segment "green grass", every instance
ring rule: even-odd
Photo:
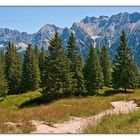
[[[85,129],[83,133],[102,134],[139,134],[140,132],[140,108],[139,110],[135,112],[128,115],[116,115],[106,116],[100,123],[95,126],[89,126],[89,127]],[[119,100],[124,100],[128,101],[133,100],[137,103],[138,106],[140,106],[140,90],[138,89],[136,90],[134,90],[133,93],[125,94],[118,94],[111,96],[112,98],[112,101]],[[115,98],[112,97],[114,97],[115,95]]]
[[[0,110],[1,108],[12,109],[18,109],[20,105],[27,101],[31,101],[29,100],[34,99],[41,96],[41,93],[38,91],[33,91],[35,92],[30,92],[22,94],[16,95],[11,95],[7,96],[4,100],[0,101]]]
[[[96,125],[98,126],[91,127],[87,128],[84,132],[84,133],[88,133],[103,134],[139,134],[140,132],[140,110],[137,111],[131,114],[127,115],[117,115],[107,116],[101,121],[102,122]]]
[[[7,96],[7,98],[2,101],[0,101],[0,133],[17,133],[12,130],[7,129],[3,124],[6,122],[13,122],[20,123],[20,122],[24,123],[24,127],[20,129],[21,133],[23,133],[27,132],[26,133],[30,132],[33,128],[28,127],[28,121],[33,120],[37,120],[46,121],[50,123],[53,123],[62,122],[69,119],[72,116],[80,117],[87,116],[91,116],[103,111],[111,108],[111,104],[110,103],[111,101],[124,100],[130,100],[135,99],[136,103],[140,103],[140,90],[135,90],[134,93],[124,94],[120,93],[119,91],[116,95],[116,90],[115,92],[110,88],[103,88],[103,89],[99,91],[101,95],[102,96],[91,96],[84,98],[76,98],[62,99],[57,101],[53,101],[52,103],[33,106],[28,107],[20,108],[21,105],[31,100],[41,97],[41,95],[39,91],[24,93],[26,94],[17,95],[13,95]]]

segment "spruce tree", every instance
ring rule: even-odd
[[[39,88],[40,86],[40,81],[41,83],[40,76],[39,61],[39,52],[38,47],[35,47],[35,49],[32,55],[33,59],[32,64],[32,71],[33,69],[32,77],[33,81],[34,81],[32,90],[35,90]]]
[[[40,71],[41,83],[41,87],[42,87],[47,83],[43,81],[45,81],[44,77],[45,79],[45,75],[48,73],[45,73],[46,68],[47,64],[47,54],[44,48],[45,47],[42,47],[40,52],[39,55],[39,65]]]
[[[75,37],[73,33],[71,33],[71,34],[68,41],[67,48],[68,53],[68,57],[70,61],[70,68],[71,78],[72,76],[71,81],[72,89],[71,94],[77,96],[81,95],[85,95],[85,84],[83,76],[83,66],[82,59],[78,53],[77,46],[76,38]]]
[[[39,88],[40,86],[41,81],[40,76],[39,62],[39,51],[38,46],[35,46],[33,54],[33,80],[35,81],[33,85],[33,90],[35,90]]]
[[[20,57],[15,46],[14,45],[14,44],[9,42],[9,44],[6,51],[5,56],[5,70],[6,78],[8,82],[9,91],[8,94],[15,94],[20,93],[21,79],[21,62]]]
[[[40,80],[40,76],[39,63],[38,59],[37,54],[35,56],[35,53],[30,43],[29,46],[28,46],[24,56],[23,64],[22,69],[22,92],[25,92],[31,90],[35,90],[39,88]]]
[[[4,60],[2,59],[4,59],[3,54],[1,51],[0,60],[0,97],[5,97],[7,95],[8,89],[8,84],[6,79],[4,69],[5,71],[4,67],[5,68]]]
[[[34,54],[36,58],[36,60],[37,58],[39,62],[39,51],[38,46],[35,46],[34,49]]]
[[[25,92],[32,89],[32,79],[31,74],[32,76],[32,70],[31,66],[32,62],[31,64],[32,58],[32,52],[33,54],[32,50],[33,51],[31,47],[31,44],[29,44],[24,55],[24,58],[22,68],[22,83],[21,81],[22,85],[22,92]]]
[[[102,88],[103,84],[103,76],[102,71],[100,65],[99,59],[95,50],[93,47],[90,47],[90,50],[85,63],[84,72],[84,77],[86,82],[87,94],[88,95],[93,95],[97,94],[97,91]]]
[[[113,87],[116,88],[122,88],[126,93],[127,89],[132,89],[137,87],[138,83],[138,72],[136,64],[134,60],[134,58],[132,54],[131,50],[127,45],[127,39],[126,35],[124,31],[123,30],[120,38],[120,45],[117,49],[117,53],[115,59],[113,69],[113,75],[112,73],[113,78],[112,83],[113,81]]]
[[[111,80],[111,60],[109,52],[106,46],[103,46],[99,55],[100,59],[100,64],[101,66],[104,79],[104,85],[106,86],[110,86]]]
[[[49,43],[49,53],[47,59],[46,72],[46,76],[45,81],[46,83],[44,87],[43,86],[43,90],[42,94],[46,96],[46,100],[48,101],[54,99],[58,99],[65,96],[69,96],[69,92],[71,87],[70,86],[70,80],[69,67],[69,63],[67,58],[66,51],[64,49],[62,42],[58,33],[56,33],[54,37]]]
[[[5,66],[5,55],[4,50],[1,50],[0,53],[0,57],[3,65]]]

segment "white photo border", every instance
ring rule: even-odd
[[[139,7],[140,5],[140,0],[68,0],[70,1],[66,0],[22,0],[24,1],[18,0],[3,0],[5,1],[0,1],[0,6],[70,6],[68,7],[73,6],[77,7],[82,6],[103,6],[112,7],[117,6],[121,7],[126,6],[134,6]],[[0,137],[1,140],[39,140],[56,140],[54,139],[61,140],[66,140],[64,139],[71,140],[103,140],[101,139],[108,140],[125,140],[123,139],[131,140],[133,139],[138,140],[140,139],[140,135],[123,135],[101,135],[93,134],[89,135],[83,134],[77,135],[67,134],[69,135],[63,134],[64,135],[50,134],[33,134],[29,135],[23,134],[19,135],[15,134],[1,134]]]

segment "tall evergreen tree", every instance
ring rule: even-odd
[[[34,54],[37,60],[38,58],[39,60],[39,51],[38,46],[35,46],[34,49]]]
[[[46,74],[48,73],[45,73],[45,72],[47,65],[47,54],[44,48],[45,47],[42,47],[40,52],[39,55],[39,65],[40,71],[41,83],[41,87],[43,87],[46,83],[44,78],[46,78]]]
[[[30,43],[29,46],[28,46],[24,56],[23,64],[22,69],[22,91],[25,92],[29,90],[35,90],[39,88],[40,80],[40,75],[39,66],[38,57],[36,56],[37,54],[35,56],[35,53]]]
[[[99,58],[100,56],[100,64],[101,66],[104,79],[104,84],[105,86],[109,86],[111,82],[111,60],[109,52],[106,46],[103,46],[100,53]]]
[[[0,57],[3,64],[5,67],[5,54],[3,50],[1,50],[0,53]]]
[[[93,47],[90,47],[90,50],[85,63],[84,72],[84,76],[86,83],[87,92],[89,92],[86,94],[90,95],[94,95],[97,94],[97,90],[101,88],[102,88],[103,84],[103,76],[102,71],[100,65],[99,59],[95,50]]]
[[[132,89],[137,87],[138,83],[138,72],[136,64],[134,60],[134,56],[133,58],[131,50],[132,49],[128,48],[127,43],[127,39],[126,35],[124,31],[123,30],[120,38],[120,45],[117,50],[117,53],[115,58],[113,70],[113,75],[112,73],[113,78],[112,83],[113,81],[113,87],[116,88],[120,88],[124,89],[125,93],[127,89]]]
[[[33,90],[35,90],[39,88],[40,86],[41,81],[40,76],[39,61],[39,51],[38,46],[35,46],[34,53],[33,51],[32,58],[33,56],[32,67],[33,73],[32,74],[32,78],[34,82],[33,86]]]
[[[76,39],[73,33],[71,33],[71,34],[68,41],[67,47],[68,53],[68,57],[70,61],[70,70],[72,78],[71,79],[72,90],[71,93],[72,94],[76,96],[83,95],[85,95],[85,84],[83,76],[83,65],[82,60],[79,54],[78,55],[77,44]]]
[[[9,90],[8,94],[15,94],[20,93],[21,79],[21,62],[20,57],[17,51],[15,46],[14,45],[14,44],[9,42],[9,44],[6,51],[5,56],[5,72],[8,83]]]
[[[4,67],[5,69],[5,65],[3,60],[4,58],[2,53],[1,51],[0,60],[0,97],[5,97],[7,95],[8,89],[8,84],[6,79],[4,69],[5,71]]]
[[[22,92],[25,92],[32,89],[32,70],[31,66],[32,62],[31,63],[32,59],[32,56],[33,52],[31,51],[33,51],[31,47],[31,44],[29,44],[24,55],[24,58],[22,68],[22,83],[21,81],[22,85]]]
[[[43,95],[47,96],[46,97],[46,100],[58,99],[62,97],[70,95],[69,94],[70,88],[70,79],[69,68],[69,64],[66,53],[63,46],[62,42],[58,33],[56,33],[54,37],[49,43],[49,54],[47,58],[46,73],[46,78],[44,78],[46,83],[44,87],[43,88]]]

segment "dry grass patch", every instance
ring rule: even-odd
[[[63,99],[58,101],[54,101],[54,102],[47,105],[42,105],[34,107],[27,107],[22,109],[17,106],[15,107],[16,102],[12,102],[13,98],[14,97],[10,97],[6,99],[5,100],[5,101],[0,102],[0,106],[2,103],[3,108],[0,108],[0,132],[3,133],[3,132],[7,133],[11,133],[11,131],[8,130],[10,129],[4,129],[4,125],[2,125],[6,122],[11,122],[18,123],[22,122],[24,124],[28,123],[28,121],[33,120],[39,120],[46,121],[50,123],[62,122],[69,119],[72,116],[78,116],[76,117],[83,116],[90,116],[98,113],[111,107],[110,102],[109,104],[110,99],[105,97],[93,97],[79,98]],[[12,104],[13,107],[10,107],[9,104],[6,106],[6,100],[11,100]],[[22,132],[26,132],[25,131],[24,127],[23,130],[19,130]],[[28,127],[27,125],[27,130],[31,130]],[[14,131],[12,132],[14,133],[16,132]],[[15,95],[14,98],[16,98]]]
[[[134,99],[139,102],[140,96],[140,90],[136,90],[134,93],[126,94],[121,94],[105,95],[104,97],[105,91],[110,90],[110,91],[113,89],[103,89],[103,90],[99,92],[102,92],[102,96],[91,96],[84,98],[75,98],[63,99],[44,105],[40,105],[32,107],[19,108],[20,105],[32,99],[40,97],[42,95],[38,92],[40,91],[25,93],[27,94],[9,96],[4,100],[0,102],[0,131],[1,133],[6,132],[4,133],[9,133],[9,131],[5,129],[3,129],[3,124],[6,122],[13,122],[18,123],[22,122],[24,124],[28,124],[28,121],[33,120],[37,120],[46,121],[49,123],[53,123],[62,122],[69,119],[72,116],[80,117],[85,116],[91,116],[103,111],[111,108],[111,104],[110,103],[111,101],[124,100],[130,100]],[[21,133],[26,131],[25,130],[30,133],[30,127],[29,127],[25,125],[23,129],[19,131],[21,131]]]

